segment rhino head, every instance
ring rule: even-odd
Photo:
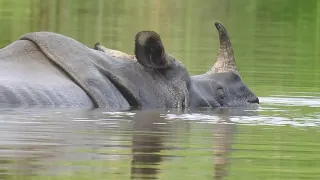
[[[243,82],[236,67],[235,59],[233,49],[227,32],[222,24],[216,22],[215,25],[219,33],[220,49],[216,61],[210,70],[203,74],[199,75],[190,76],[185,67],[171,55],[167,54],[163,45],[160,37],[156,32],[148,31],[142,31],[137,33],[135,37],[135,42],[134,55],[129,55],[119,51],[108,49],[97,43],[94,47],[94,49],[116,56],[120,60],[126,59],[129,60],[136,60],[141,67],[134,66],[134,71],[138,71],[139,78],[131,75],[124,78],[129,79],[127,83],[134,82],[137,85],[127,91],[133,92],[144,85],[143,89],[139,89],[140,97],[145,97],[145,101],[152,102],[161,93],[161,98],[166,106],[181,107],[228,107],[251,106],[257,106],[259,103],[259,99]],[[150,91],[157,91],[157,96],[152,96]],[[138,103],[139,99],[138,95],[133,97]],[[150,79],[147,87],[144,83]],[[126,83],[122,83],[124,87],[129,85]],[[146,95],[140,95],[146,90]]]
[[[219,34],[220,48],[216,60],[214,64],[210,70],[204,74],[200,75],[191,76],[190,99],[191,106],[203,106],[207,107],[216,106],[228,107],[243,106],[256,106],[259,104],[259,100],[257,96],[252,92],[242,80],[237,69],[233,49],[227,31],[221,23],[217,22],[215,24]]]

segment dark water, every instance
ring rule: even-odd
[[[160,109],[141,111],[135,110],[109,111],[104,109],[90,110],[78,110],[56,109],[50,110],[4,109],[0,111],[0,179],[57,179],[227,179],[291,179],[320,179],[319,125],[320,119],[320,1],[314,0],[305,1],[301,0],[224,0],[179,0],[175,1],[163,0],[67,0],[52,0],[48,1],[32,0],[0,0],[0,48],[5,46],[27,32],[44,30],[58,32],[69,36],[91,47],[98,41],[108,47],[132,53],[134,35],[140,30],[154,30],[160,34],[167,50],[185,64],[191,74],[198,74],[207,71],[212,65],[218,51],[218,35],[212,23],[219,21],[224,24],[229,32],[234,47],[237,63],[242,79],[260,98],[261,108],[255,111],[247,109],[198,109],[186,110],[170,109],[166,110]]]

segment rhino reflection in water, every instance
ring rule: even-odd
[[[39,32],[29,33],[0,50],[0,104],[9,105],[25,106],[82,107],[87,108],[100,107],[115,108],[144,107],[156,108],[161,107],[207,107],[258,106],[259,101],[255,94],[243,83],[237,71],[232,48],[228,35],[221,23],[215,23],[220,39],[220,52],[214,65],[206,74],[191,76],[183,65],[171,55],[167,54],[158,33],[150,31],[140,31],[135,38],[134,56],[106,48],[99,44],[95,45],[94,49],[90,48],[75,40],[59,34],[48,32]]]

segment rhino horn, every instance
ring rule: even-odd
[[[216,21],[215,25],[217,29],[219,34],[220,46],[219,52],[216,61],[211,69],[211,72],[214,73],[230,72],[231,71],[237,72],[236,64],[233,49],[228,34],[225,28],[221,23],[217,22]]]

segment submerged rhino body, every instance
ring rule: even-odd
[[[26,34],[6,47],[0,50],[0,105],[11,106],[52,106],[56,107],[107,108],[150,107],[150,108],[167,107],[173,108],[178,107],[221,107],[258,105],[259,100],[242,81],[237,71],[230,41],[226,29],[219,23],[215,23],[220,39],[220,51],[215,64],[206,74],[190,76],[187,70],[182,63],[166,52],[160,37],[157,33],[149,31],[140,31],[135,38],[134,55],[129,55],[119,51],[108,49],[97,43],[93,49],[88,47],[73,39],[59,34],[47,32],[38,32]]]

